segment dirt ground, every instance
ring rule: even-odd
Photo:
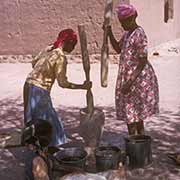
[[[127,171],[128,176],[128,180],[142,179],[145,180],[180,180],[180,167],[176,166],[172,160],[168,159],[166,153],[173,152],[180,152],[180,147],[179,143],[180,139],[180,84],[180,40],[176,40],[150,49],[150,57],[149,59],[153,66],[158,77],[160,92],[160,114],[146,120],[145,125],[146,133],[152,137],[153,164],[147,168]],[[17,128],[21,128],[23,123],[23,115],[22,92],[23,84],[28,73],[31,69],[31,65],[20,63],[15,64],[1,63],[0,68],[0,134],[10,132]],[[114,104],[114,91],[118,65],[116,64],[110,64],[109,70],[108,88],[100,88],[100,65],[96,63],[91,65],[91,77],[93,84],[92,90],[94,95],[95,107],[101,107],[105,113],[106,120],[105,123],[105,131],[103,135],[103,143],[117,145],[124,149],[124,139],[127,135],[126,123],[116,120]],[[62,119],[67,135],[70,140],[75,142],[81,141],[81,139],[78,135],[79,113],[80,108],[85,107],[86,103],[86,92],[82,90],[68,90],[60,88],[55,83],[51,94],[54,106]],[[26,154],[25,148],[15,148],[13,149],[0,149],[0,180],[24,180],[24,165],[23,161]],[[83,82],[85,77],[83,71],[82,64],[68,64],[68,78],[73,82],[79,83]],[[157,56],[153,56],[152,53],[156,51],[160,54]]]

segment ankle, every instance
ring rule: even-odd
[[[134,121],[133,123],[127,124],[128,130],[129,135],[131,136],[132,135],[136,135],[137,131],[136,124]]]
[[[146,134],[145,133],[144,126],[144,122],[142,121],[138,121],[140,122],[136,122],[137,132],[137,134],[142,135]]]

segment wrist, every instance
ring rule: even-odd
[[[83,84],[82,84],[79,86],[81,87],[79,88],[84,90],[85,88]]]
[[[71,89],[75,89],[76,87],[76,85],[72,83],[71,82],[69,88]]]

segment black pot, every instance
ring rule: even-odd
[[[96,169],[99,171],[105,171],[111,169],[117,169],[118,167],[118,165],[121,160],[121,151],[118,147],[112,146],[101,146],[103,147],[99,147],[95,149],[96,166]]]
[[[68,147],[61,150],[54,155],[57,161],[59,162],[60,166],[64,166],[63,165],[68,168],[68,166],[72,168],[74,167],[75,168],[79,168],[84,169],[85,167],[86,160],[87,154],[87,153],[83,148],[79,147]]]
[[[152,163],[152,159],[151,142],[151,137],[146,135],[133,135],[135,136],[131,136],[125,139],[126,143],[126,154],[129,158],[129,167],[134,168],[142,168]]]

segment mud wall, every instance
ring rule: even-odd
[[[88,41],[88,49],[91,54],[99,53],[102,43],[102,27],[104,10],[105,0],[5,0],[1,0],[0,11],[0,55],[9,54],[32,54],[38,51],[46,45],[53,42],[61,29],[66,28],[73,28],[76,32],[78,31],[77,26],[82,23],[86,25],[86,29]],[[122,32],[118,25],[115,30],[116,35],[120,36]],[[115,0],[115,5],[120,2],[128,2],[128,0]],[[74,53],[80,53],[80,47],[79,44]],[[116,24],[118,22],[113,20],[113,24]]]

